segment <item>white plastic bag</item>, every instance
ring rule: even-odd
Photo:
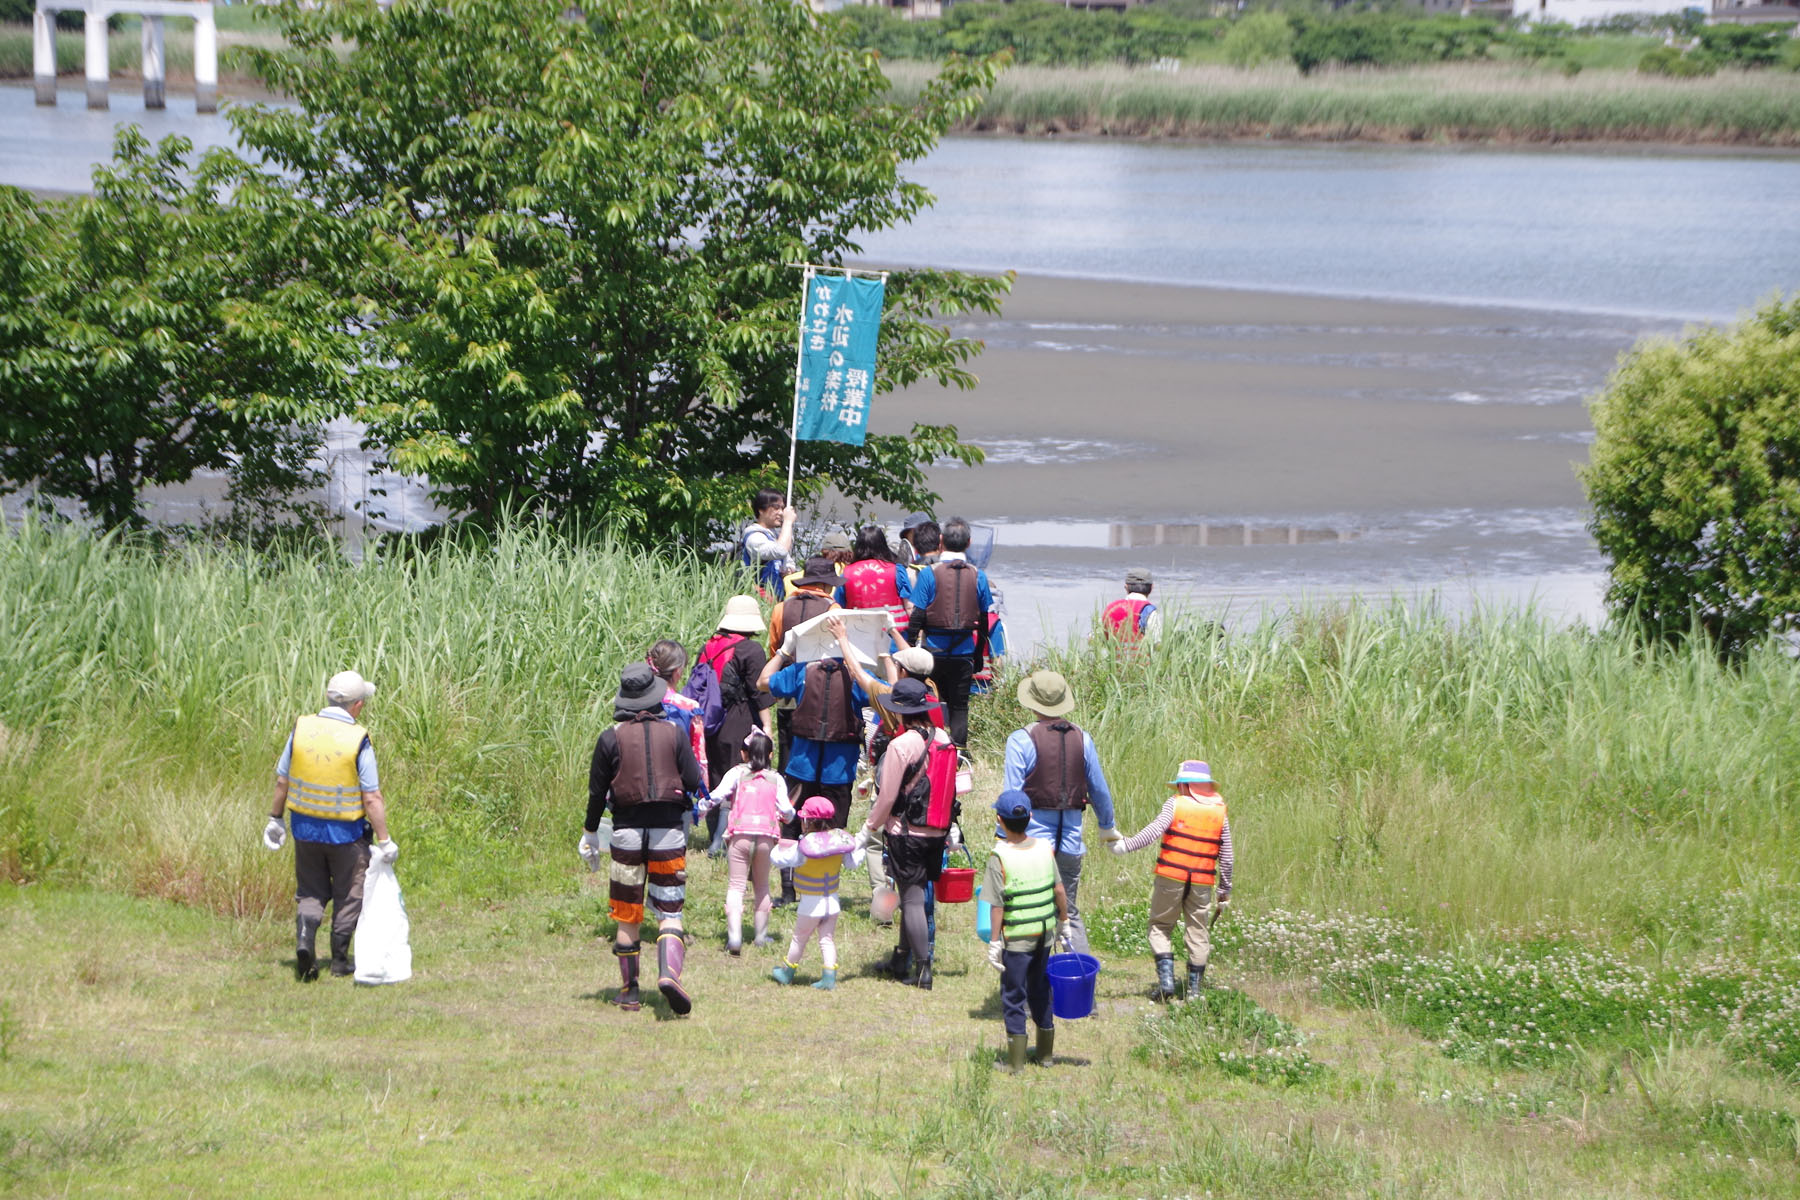
[[[365,874],[363,904],[355,935],[355,981],[359,984],[379,985],[404,981],[411,977],[410,925],[394,866],[391,862],[376,861],[371,863]]]

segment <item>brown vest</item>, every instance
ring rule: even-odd
[[[1027,731],[1036,753],[1035,765],[1025,778],[1022,789],[1032,800],[1034,807],[1052,810],[1073,810],[1085,807],[1089,798],[1088,782],[1086,777],[1084,733],[1078,727],[1062,718],[1051,722],[1034,722]]]
[[[804,592],[797,592],[783,602],[781,627],[784,634],[832,608],[835,602],[831,597]],[[770,651],[772,656],[780,651],[780,645],[771,644]]]
[[[934,595],[924,614],[926,626],[933,631],[972,632],[981,628],[983,621],[976,568],[961,559],[936,564],[931,567],[935,585]]]
[[[674,725],[664,720],[659,707],[621,721],[615,727],[620,761],[612,780],[611,795],[615,810],[646,802],[682,800],[685,794],[680,772],[678,753],[681,735]]]
[[[809,664],[806,668],[801,700],[794,711],[791,726],[794,736],[822,742],[859,743],[863,737],[863,720],[852,690],[853,682],[841,659],[822,659]]]

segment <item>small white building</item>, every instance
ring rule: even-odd
[[[1620,16],[1675,15],[1689,9],[1705,11],[1710,5],[1692,0],[1513,0],[1512,13],[1514,17],[1534,22],[1557,22],[1575,26],[1591,24]]]

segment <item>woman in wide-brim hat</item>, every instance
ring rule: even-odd
[[[759,603],[753,595],[736,595],[727,600],[713,636],[703,646],[695,662],[709,664],[717,676],[724,715],[720,726],[706,737],[709,787],[717,788],[727,770],[739,760],[739,749],[752,727],[771,731],[765,707],[772,701],[754,685],[768,659],[760,635],[766,628]],[[722,854],[722,809],[716,808],[708,812],[709,854]]]

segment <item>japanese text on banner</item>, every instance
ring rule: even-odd
[[[814,275],[807,284],[800,345],[796,434],[798,440],[831,440],[860,446],[865,440],[875,373],[878,336],[884,296],[884,281],[877,278]]]

